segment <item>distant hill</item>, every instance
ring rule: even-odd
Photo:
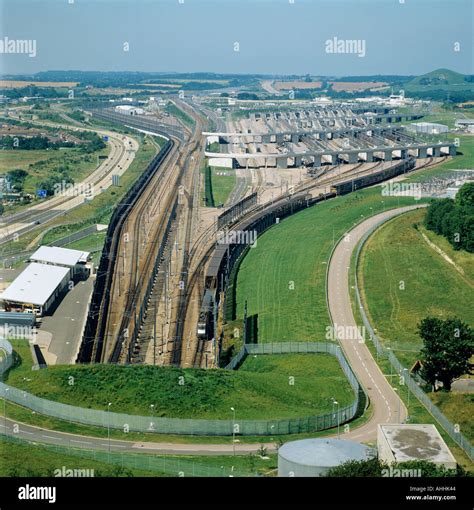
[[[474,90],[474,82],[472,76],[465,75],[446,69],[439,69],[417,77],[405,83],[405,89],[415,91],[444,90],[448,91],[449,90],[457,91],[462,90]]]

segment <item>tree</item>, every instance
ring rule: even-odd
[[[474,182],[468,182],[463,185],[459,190],[456,196],[456,204],[462,207],[467,207],[474,208]]]
[[[27,176],[29,175],[28,172],[22,169],[15,169],[8,172],[7,171],[7,176],[11,183],[12,187],[16,190],[20,192],[23,191],[24,182]]]
[[[383,464],[377,457],[373,457],[367,460],[363,460],[359,461],[353,460],[348,461],[338,466],[329,469],[325,476],[330,477],[381,477],[382,475]]]
[[[419,333],[424,343],[421,353],[423,366],[420,372],[421,377],[429,384],[435,385],[436,381],[442,381],[444,391],[450,391],[453,380],[465,374],[471,374],[473,366],[469,361],[474,352],[474,333],[469,326],[458,318],[449,318],[445,320],[428,316],[418,325]]]

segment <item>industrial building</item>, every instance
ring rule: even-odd
[[[307,439],[288,442],[278,449],[278,477],[316,477],[323,476],[332,468],[352,460],[366,460],[373,456],[373,452],[369,447],[353,441],[336,439]]]
[[[434,463],[439,466],[443,466],[448,469],[456,469],[456,461],[448,447],[436,428],[433,424],[392,424],[380,425],[379,423],[377,433],[377,442],[378,456],[380,460],[388,464],[399,462],[422,460]]]
[[[0,298],[3,302],[4,309],[8,312],[30,312],[42,317],[52,306],[58,297],[62,294],[70,280],[70,268],[66,267],[31,262],[26,268],[10,285],[3,293]]]
[[[455,124],[456,128],[458,128],[466,131],[470,133],[474,133],[474,119],[458,119],[460,120],[456,120]]]
[[[119,113],[129,115],[141,115],[145,114],[144,109],[136,107],[129,105],[119,105],[115,107],[115,110]]]
[[[433,135],[449,132],[448,126],[442,124],[426,122],[417,122],[408,125],[406,130],[417,133]]]
[[[9,286],[0,297],[3,302],[5,312],[28,312],[41,316],[45,314],[62,294],[70,281],[86,280],[90,273],[90,268],[88,264],[90,257],[90,253],[66,248],[46,246],[42,246],[28,258],[30,263],[26,268]]]
[[[38,250],[31,255],[29,259],[32,262],[43,264],[66,267],[70,269],[70,278],[73,280],[81,280],[85,279],[89,276],[90,270],[88,264],[90,257],[90,253],[72,249],[52,246],[41,246]]]

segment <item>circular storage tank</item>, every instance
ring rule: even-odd
[[[285,443],[278,451],[278,477],[315,477],[324,475],[331,468],[339,465],[350,460],[365,460],[371,457],[371,448],[356,442],[347,440],[329,439],[322,439],[306,439]]]

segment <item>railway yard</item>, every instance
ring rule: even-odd
[[[66,1],[0,0],[5,36],[0,39],[0,508],[32,506],[140,508],[150,502],[161,507],[220,508],[304,508],[310,495],[321,508],[400,508],[432,505],[471,509],[474,457],[474,141],[473,0],[345,1],[140,0]]]
[[[110,155],[85,179],[101,192],[113,185],[113,175],[124,176],[134,160],[142,140],[147,139],[154,149],[154,155],[118,200],[108,222],[99,259],[91,273],[93,283],[82,331],[71,348],[77,365],[101,364],[106,365],[172,367],[183,369],[231,369],[239,366],[240,354],[229,349],[235,342],[228,325],[235,327],[235,284],[239,265],[258,236],[285,218],[321,203],[393,180],[398,181],[449,161],[456,155],[456,148],[450,139],[439,136],[417,137],[405,129],[402,123],[423,117],[419,112],[398,114],[395,110],[371,106],[297,104],[279,108],[262,105],[215,110],[204,97],[172,101],[181,114],[172,120],[152,114],[129,116],[107,106],[84,108],[88,124],[75,123],[73,128],[96,131],[110,145]],[[54,197],[2,219],[0,244],[7,246],[23,235],[31,235],[81,205],[85,196]],[[404,405],[388,383],[383,383],[383,390],[370,391],[370,402],[377,412],[347,435],[348,439],[371,441],[375,440],[377,419],[391,422],[406,418],[406,408],[394,413],[392,408]],[[216,208],[205,203],[207,187],[218,183],[207,168],[213,168],[214,175],[235,173],[234,185],[224,202]],[[341,342],[356,377],[369,384],[378,366],[373,361],[369,373],[363,360],[359,366],[360,352],[367,361],[368,351],[355,350]],[[331,265],[331,294],[328,299],[329,312],[349,323],[356,321],[340,305],[338,294],[340,272]],[[206,455],[226,451],[225,447],[210,445]],[[336,424],[353,419],[338,410]],[[160,444],[159,449],[167,453],[181,450]],[[244,318],[242,343],[249,342]],[[90,118],[108,127],[91,127]],[[242,453],[256,450],[243,445],[237,449]],[[60,116],[68,122],[69,118],[59,107]],[[126,448],[117,440],[115,448]],[[265,444],[273,452],[274,443]],[[381,385],[384,377],[376,375]],[[150,451],[145,441],[143,451]],[[51,320],[62,321],[53,315]]]
[[[234,261],[231,254],[235,246],[219,244],[224,232],[245,230],[257,219],[286,207],[287,202],[304,200],[306,206],[341,192],[343,185],[356,189],[367,185],[373,175],[378,183],[407,160],[412,162],[401,173],[431,166],[444,160],[452,151],[452,144],[433,140],[431,149],[419,149],[420,142],[394,123],[406,119],[418,119],[418,114],[398,116],[395,112],[370,106],[366,108],[296,106],[280,111],[231,110],[221,117],[202,100],[195,103],[176,101],[176,105],[193,120],[192,127],[176,120],[172,122],[150,116],[128,119],[112,110],[91,110],[92,117],[113,122],[120,122],[132,129],[155,134],[165,141],[141,178],[120,202],[111,220],[97,274],[77,362],[131,363],[210,368],[219,366],[220,339],[216,337],[218,330],[222,336],[225,291]],[[77,206],[85,199],[82,195],[70,197],[58,196],[9,217],[3,218],[2,243],[27,232]],[[113,173],[125,173],[138,147],[134,137],[103,129],[97,132],[111,144],[111,155],[84,182],[93,184],[101,190],[111,185]],[[224,209],[205,207],[199,198],[205,185],[201,169],[216,155],[228,166],[231,155],[237,183]],[[368,149],[374,151],[367,161],[356,161],[349,152],[335,158],[321,153],[329,151],[357,150],[359,155]],[[215,264],[216,249],[222,254],[216,274],[209,276],[207,270],[211,259]],[[283,165],[273,155],[298,154]],[[205,145],[217,141],[220,149],[217,154],[210,153]],[[249,207],[239,208],[249,196],[256,196]],[[225,221],[225,211],[239,210]],[[220,132],[207,131],[210,121]],[[385,151],[387,147],[395,147],[388,158]],[[394,149],[401,143],[405,144],[403,149]]]

